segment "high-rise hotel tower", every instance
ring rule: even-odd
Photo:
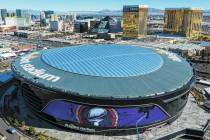
[[[203,13],[202,9],[190,8],[167,8],[166,10],[165,8],[164,25],[164,32],[166,33],[182,35],[186,37],[191,37],[195,35],[199,35],[201,32],[201,26],[203,17]]]
[[[124,6],[123,9],[123,37],[126,38],[139,38],[144,37],[147,33],[147,22],[148,6],[144,5],[130,5],[128,6]]]

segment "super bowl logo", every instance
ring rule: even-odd
[[[118,124],[118,115],[115,109],[109,108],[91,107],[83,106],[79,106],[77,109],[77,121],[80,123],[78,124],[94,126],[99,127],[116,127]]]

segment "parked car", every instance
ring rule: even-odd
[[[13,134],[17,132],[15,128],[10,128],[6,130],[8,131],[7,132],[11,134]]]

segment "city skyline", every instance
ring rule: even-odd
[[[87,0],[89,1],[79,0],[75,1],[71,0],[65,0],[55,1],[47,0],[43,1],[39,0],[34,1],[32,0],[19,0],[18,3],[16,1],[8,0],[0,0],[1,4],[0,8],[6,8],[10,10],[19,9],[23,9],[44,10],[49,10],[49,9],[57,11],[97,11],[105,9],[114,10],[121,10],[124,4],[125,5],[136,5],[140,4],[144,5],[144,4],[149,6],[149,8],[153,8],[162,9],[173,7],[192,7],[201,8],[205,10],[210,10],[210,3],[208,3],[204,0],[175,0],[171,1],[165,0],[128,0],[130,1],[122,0],[116,0],[118,1],[110,0],[102,1],[98,2],[97,0]]]

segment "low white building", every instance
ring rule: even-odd
[[[202,25],[202,33],[206,35],[210,35],[210,23],[206,22],[205,21]]]
[[[26,20],[25,18],[16,18],[17,27],[28,27],[29,25],[29,24]]]
[[[17,24],[17,22],[16,17],[5,17],[5,25],[12,26],[16,26]]]
[[[4,53],[0,54],[0,58],[5,59],[7,59],[18,56],[13,52],[7,52],[9,53]]]
[[[4,47],[6,48],[0,48],[0,59],[7,59],[12,57],[16,57],[16,55],[14,51],[11,51],[13,50],[9,47]]]
[[[4,48],[0,48],[0,54],[5,53],[12,52],[12,49],[10,47],[6,47]]]
[[[28,23],[26,18],[22,18],[12,17],[6,17],[5,20],[5,25],[11,26],[15,26],[19,28],[22,27],[26,27],[30,26],[30,23]]]

